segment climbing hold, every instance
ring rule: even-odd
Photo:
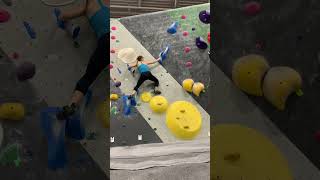
[[[196,46],[200,49],[206,49],[208,46],[206,42],[205,42],[203,38],[199,37],[197,37],[195,43],[196,41]]]
[[[251,95],[259,96],[263,96],[262,85],[263,77],[270,67],[267,61],[263,56],[254,54],[250,54],[250,55],[243,56],[236,60],[232,68],[232,79],[236,86],[242,90],[243,91]]]
[[[113,67],[113,65],[111,64],[109,64],[109,69],[112,69]]]
[[[115,115],[118,114],[118,111],[116,106],[113,106],[113,108],[112,106],[110,110],[111,114]]]
[[[187,63],[186,61],[186,66],[187,68],[191,68],[192,66],[192,62],[188,61]]]
[[[35,39],[36,38],[36,34],[34,29],[32,27],[28,22],[24,21],[23,24],[28,34],[31,39]]]
[[[183,34],[183,36],[188,36],[190,34],[186,31],[184,31]]]
[[[19,54],[16,52],[15,51],[12,55],[13,60],[14,59],[18,59],[19,58]]]
[[[320,130],[318,130],[314,135],[316,141],[319,142],[320,142]]]
[[[117,51],[115,49],[111,49],[110,51],[111,53],[115,53]]]
[[[30,62],[25,61],[25,62],[22,63],[17,67],[16,72],[17,77],[19,81],[23,81],[33,78],[36,72],[36,68],[34,64]]]
[[[153,112],[160,113],[165,112],[167,110],[168,106],[168,102],[166,98],[162,96],[155,96],[153,97],[152,97],[149,103],[150,107],[151,108]]]
[[[142,101],[147,103],[148,102],[151,100],[152,96],[150,92],[143,92],[140,97],[140,98]]]
[[[256,1],[253,1],[246,3],[243,8],[243,12],[247,15],[250,16],[254,16],[261,12],[261,10],[262,8],[260,3]]]
[[[170,131],[177,137],[183,139],[193,139],[199,132],[201,128],[202,120],[202,119],[201,115],[196,106],[195,107],[192,103],[185,101],[177,101],[173,103],[172,103],[168,109],[167,111],[166,120],[166,124]]]
[[[74,40],[73,44],[75,48],[79,48],[80,46],[79,42],[75,41]]]
[[[204,84],[199,82],[195,82],[197,83],[194,83],[192,90],[193,90],[193,94],[197,96],[199,96],[202,91],[203,93],[205,86],[204,88]]]
[[[25,116],[25,106],[20,103],[5,103],[0,105],[0,119],[5,120],[12,120],[16,121],[23,120]]]
[[[16,143],[6,146],[0,153],[0,164],[3,165],[8,165],[13,164],[17,167],[19,167],[21,162],[20,153],[21,145],[20,145]]]
[[[65,26],[65,22],[60,19],[61,11],[60,9],[56,8],[54,8],[54,15],[56,19],[57,26],[62,29],[63,29],[67,28]]]
[[[115,40],[116,38],[113,34],[111,37],[112,40]]]
[[[212,172],[212,177],[224,177],[221,179],[234,180],[239,179],[248,180],[259,180],[263,177],[269,177],[266,179],[293,180],[292,172],[291,172],[286,158],[272,142],[272,141],[262,134],[255,130],[238,124],[219,124],[212,127],[211,132],[213,133],[212,137],[215,137],[215,141],[210,142],[210,147],[216,147],[215,151],[211,151],[211,161],[214,162],[211,167]],[[252,169],[255,169],[253,173]]]
[[[121,70],[117,67],[118,73],[121,74]]]
[[[130,97],[129,98],[131,107],[132,106],[136,106],[137,104],[135,97],[136,96],[132,96]]]
[[[117,81],[113,84],[117,87],[120,87],[121,86],[121,82],[119,81]]]
[[[192,30],[193,31],[195,31],[197,29],[193,27]]]
[[[103,127],[108,128],[109,128],[109,118],[108,103],[106,99],[105,101],[103,101],[100,105],[99,103],[98,107],[96,111],[96,115],[97,119],[101,121],[103,126]]]
[[[159,63],[162,64],[163,62],[167,57],[167,55],[170,49],[170,45],[168,45],[163,52],[162,50],[159,55],[160,59]]]
[[[184,89],[189,92],[192,92],[192,89],[194,82],[192,79],[185,79],[182,83]]]
[[[281,66],[278,67],[274,67],[269,70],[265,76],[263,83],[263,93],[265,98],[273,105],[278,109],[280,110],[284,110],[285,109],[286,101],[289,95],[302,89],[302,79],[299,73],[293,69],[289,67]]]
[[[167,30],[167,32],[171,34],[175,34],[177,31],[178,26],[178,22],[175,22],[171,24],[171,25]]]
[[[181,18],[182,19],[186,19],[187,18],[186,15],[182,15]]]
[[[114,31],[118,28],[114,27],[116,26],[112,26],[111,30],[112,29]]]
[[[211,41],[211,36],[209,31],[207,37],[207,38],[209,45]]]
[[[116,43],[119,43],[121,41],[117,40],[116,39]]]
[[[204,10],[199,13],[199,17],[200,21],[206,24],[209,24],[210,22],[210,10]]]
[[[115,101],[119,99],[119,96],[116,94],[111,94],[110,96],[110,100],[111,100]]]
[[[4,4],[8,6],[12,6],[12,0],[1,0],[5,3]]]
[[[0,9],[0,23],[6,22],[10,19],[10,15],[9,12],[3,9]]]
[[[129,96],[125,96],[127,95],[123,96],[122,95],[123,107],[123,112],[125,116],[129,116],[131,112],[131,102],[129,98]]]
[[[189,47],[185,47],[184,50],[185,54],[186,53],[190,52],[191,48]]]

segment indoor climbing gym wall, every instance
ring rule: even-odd
[[[210,138],[210,116],[207,112],[209,108],[208,102],[210,85],[210,60],[209,56],[210,42],[210,4],[205,4],[189,7],[111,20],[110,49],[111,62],[109,66],[110,70],[110,139],[111,143],[110,158],[111,178],[120,179],[134,178],[139,179],[145,179],[151,175],[156,179],[168,179],[177,178],[177,174],[170,173],[168,169],[175,170],[180,174],[190,179],[197,177],[209,180]],[[128,96],[132,91],[138,80],[139,73],[128,67],[140,54],[147,60],[155,61],[160,56],[160,63],[156,63],[150,66],[151,72],[160,82],[159,88],[161,95],[154,93],[152,81],[146,81],[139,89],[138,94],[134,97]],[[186,166],[191,172],[185,171]]]
[[[0,47],[1,51],[0,68],[1,80],[0,94],[0,171],[5,173],[0,173],[0,179],[57,179],[66,180],[71,178],[84,179],[105,179],[109,168],[108,130],[105,116],[99,116],[101,107],[106,107],[108,83],[106,81],[107,71],[101,74],[88,93],[82,106],[80,114],[75,115],[68,123],[55,121],[55,113],[57,108],[67,104],[77,81],[83,74],[90,57],[96,45],[96,38],[86,18],[82,17],[72,21],[72,24],[79,26],[81,30],[76,40],[66,31],[58,28],[55,15],[58,9],[62,10],[83,4],[82,0],[69,2],[56,0],[44,1],[38,0],[34,1],[18,0],[2,0],[0,4]],[[64,135],[77,139],[64,139]],[[60,127],[59,132],[53,131],[56,127]],[[73,122],[79,126],[71,126]],[[70,127],[78,127],[77,131]]]

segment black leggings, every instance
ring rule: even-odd
[[[143,84],[144,81],[149,80],[153,81],[154,82],[156,87],[159,86],[159,82],[157,78],[150,73],[152,72],[143,72],[145,73],[141,73],[140,77],[135,87],[134,88],[135,91],[138,91],[139,87]]]
[[[106,68],[110,61],[107,56],[108,56],[108,49],[107,45],[109,44],[109,35],[108,33],[106,34],[100,38],[99,38],[97,47],[91,57],[86,69],[85,73],[77,83],[75,89],[76,90],[81,92],[85,95],[87,93],[88,89],[91,85],[96,79],[102,71]]]

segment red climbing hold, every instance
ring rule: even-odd
[[[209,31],[207,37],[207,38],[209,45],[211,41],[211,36]]]
[[[319,130],[315,133],[314,137],[315,136],[316,141],[320,142],[320,130]]]
[[[186,19],[186,15],[182,15],[181,18],[182,19]]]
[[[113,65],[111,64],[109,64],[109,69],[112,69],[113,67]]]
[[[111,51],[111,53],[115,53],[115,49],[111,49],[110,53]]]
[[[0,23],[6,22],[10,19],[10,15],[9,12],[3,9],[0,9]]]
[[[186,31],[184,31],[183,34],[183,36],[188,36],[189,33]]]
[[[258,14],[260,11],[261,13],[261,10],[262,8],[260,3],[255,1],[251,1],[251,2],[246,3],[244,6],[243,10],[246,15],[250,16],[254,16]]]
[[[115,36],[111,36],[112,41],[113,40],[117,38]]]
[[[190,52],[191,48],[189,47],[185,47],[184,52],[185,50],[185,54],[186,53]]]
[[[117,29],[114,25],[111,29],[114,31]]]
[[[188,68],[191,68],[192,66],[192,62],[188,61],[186,64],[187,69]]]

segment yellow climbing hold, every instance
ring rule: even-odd
[[[100,104],[99,104],[96,110],[96,115],[98,120],[100,120],[105,128],[109,128],[109,108],[107,107],[108,105],[108,101],[104,101]]]
[[[270,67],[266,59],[262,56],[254,54],[249,54],[251,55],[244,56],[236,60],[236,61],[233,66],[232,71],[232,79],[236,86],[242,90],[243,91],[251,95],[259,96],[263,96],[262,85],[263,77]]]
[[[201,128],[202,122],[202,118],[200,113],[196,107],[197,106],[195,106],[189,102],[185,101],[176,101],[169,106],[166,117],[166,125],[175,136],[181,139],[193,139],[199,132]]]
[[[182,84],[184,89],[189,92],[192,92],[192,89],[194,82],[192,79],[185,79]]]
[[[116,94],[111,94],[110,97],[111,100],[115,101],[119,99],[119,96]]]
[[[165,112],[167,110],[168,106],[168,102],[165,97],[161,96],[154,96],[150,101],[150,108],[151,108],[153,112],[160,113]]]
[[[215,162],[211,164],[212,179],[217,180],[221,177],[227,180],[258,180],[262,179],[283,180],[294,180],[288,166],[288,163],[276,146],[266,137],[253,129],[235,124],[221,124],[215,126],[211,129],[214,139],[211,143],[211,147],[216,147],[211,149],[211,162]]]
[[[299,90],[301,95],[302,95],[301,91],[302,85],[302,79],[299,73],[293,69],[289,67],[281,66],[277,67],[274,67],[269,70],[266,75],[263,84],[263,91],[265,98],[279,110],[284,110],[285,108],[286,102],[289,95],[295,92],[299,95]]]
[[[194,83],[192,90],[193,90],[193,94],[196,94],[194,95],[199,96],[202,91],[203,93],[205,86],[204,88],[204,84],[199,82],[195,82],[197,83]]]
[[[23,104],[19,103],[5,103],[1,105],[0,106],[0,119],[7,120],[14,120],[16,121],[24,119],[25,115],[25,109]]]
[[[142,101],[147,103],[148,102],[151,100],[152,96],[150,92],[143,92],[140,97],[140,98]]]

